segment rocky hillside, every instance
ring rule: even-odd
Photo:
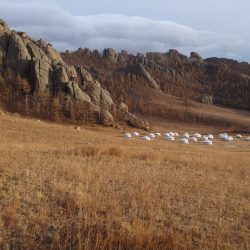
[[[250,65],[247,63],[240,63],[236,61],[227,59],[210,58],[204,60],[198,53],[192,52],[189,57],[181,54],[176,50],[172,49],[165,53],[152,53],[132,55],[125,51],[118,53],[112,49],[105,49],[102,54],[96,50],[92,51],[80,48],[76,51],[72,52],[67,51],[62,54],[63,59],[68,63],[72,65],[79,65],[87,67],[92,74],[104,84],[117,100],[127,100],[131,108],[136,110],[135,102],[142,101],[141,93],[147,91],[143,98],[151,94],[150,88],[175,96],[207,104],[212,104],[240,109],[250,110]]]
[[[149,125],[146,121],[141,120],[128,111],[128,106],[124,103],[116,103],[110,94],[101,84],[98,80],[94,79],[90,73],[82,66],[71,66],[66,63],[58,52],[51,45],[42,40],[36,41],[31,38],[24,32],[18,32],[11,30],[3,20],[0,21],[0,101],[7,109],[41,117],[59,120],[65,119],[79,123],[87,120],[88,121],[100,123],[107,125],[115,126],[117,120],[124,121],[132,126],[144,129],[149,130]]]

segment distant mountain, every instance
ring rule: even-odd
[[[24,32],[18,32],[11,30],[5,22],[0,19],[0,102],[7,110],[50,119],[66,121],[82,124],[84,122],[90,122],[99,123],[110,126],[116,126],[116,121],[123,121],[132,126],[147,130],[151,129],[146,121],[140,119],[128,111],[128,106],[124,103],[116,103],[108,91],[103,87],[99,81],[94,79],[90,73],[83,66],[70,66],[64,62],[60,54],[53,48],[51,44],[47,43],[42,40],[36,41],[31,38]]]

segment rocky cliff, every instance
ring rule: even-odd
[[[137,117],[128,111],[127,105],[123,103],[117,104],[113,99],[109,92],[103,88],[100,82],[92,77],[92,75],[82,66],[68,65],[62,58],[60,54],[54,49],[52,45],[42,40],[35,41],[24,32],[18,32],[11,30],[3,20],[0,20],[0,73],[2,86],[7,83],[6,87],[9,91],[12,83],[11,95],[21,99],[23,94],[29,97],[26,101],[29,107],[29,100],[35,96],[43,96],[43,92],[50,96],[50,103],[55,98],[60,96],[61,103],[68,103],[69,99],[71,104],[77,102],[78,107],[82,108],[88,113],[92,113],[95,121],[107,125],[114,125],[116,119],[127,122],[129,125],[143,129],[149,130],[149,124],[145,121],[141,120]],[[21,79],[21,91],[18,95],[12,93],[20,89],[13,86]],[[8,82],[9,76],[9,71],[16,76],[18,80]],[[107,50],[107,56],[110,61],[116,61],[111,52]],[[28,84],[25,88],[30,90],[25,92],[22,79],[25,79]],[[61,114],[63,110],[57,107],[57,111]],[[145,71],[145,77],[149,77]],[[2,92],[2,97],[6,95]]]
[[[181,54],[177,50],[171,49],[166,53],[150,53],[133,55],[125,51],[117,52],[112,49],[106,49],[101,53],[80,48],[76,51],[72,52],[67,51],[61,55],[67,63],[74,65],[75,64],[86,66],[97,79],[102,79],[102,82],[113,95],[119,100],[129,99],[132,95],[135,102],[140,98],[138,94],[146,88],[154,89],[171,95],[188,99],[207,104],[212,104],[248,110],[250,109],[250,65],[244,62],[240,63],[235,60],[214,58],[204,59],[196,52],[192,52],[189,57]],[[151,95],[149,90],[148,95]]]

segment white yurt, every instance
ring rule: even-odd
[[[182,144],[189,144],[189,142],[187,138],[181,138],[179,142]]]
[[[206,142],[204,141],[208,141],[208,137],[206,136],[202,136],[201,139],[201,141]]]
[[[143,136],[141,139],[145,141],[150,141],[152,139],[148,136]]]
[[[182,138],[184,138],[188,139],[189,137],[189,133],[184,133],[182,136]]]
[[[126,138],[131,138],[133,136],[129,133],[125,133],[124,136]]]
[[[203,137],[202,136],[201,134],[197,133],[196,133],[192,135],[192,137],[199,138]]]
[[[211,134],[208,134],[207,137],[209,140],[213,140],[214,138],[215,137]]]
[[[136,137],[140,136],[139,135],[139,133],[137,132],[132,132],[132,135]]]
[[[209,140],[205,141],[203,141],[203,144],[206,145],[213,145],[213,142]]]
[[[197,138],[192,136],[192,137],[189,138],[189,141],[192,142],[197,142],[198,141]]]
[[[169,141],[174,141],[176,139],[172,136],[167,137],[165,139]]]

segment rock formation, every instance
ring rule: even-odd
[[[145,79],[148,83],[148,85],[152,88],[159,90],[160,90],[160,86],[158,84],[153,78],[147,70],[140,64],[138,66],[138,70],[139,74],[141,74]]]
[[[66,64],[59,53],[51,45],[42,40],[36,41],[32,40],[25,32],[18,32],[9,29],[8,25],[2,20],[0,20],[0,74],[3,74],[9,68],[19,75],[29,80],[33,92],[38,93],[49,92],[51,96],[55,96],[62,94],[72,99],[72,101],[78,101],[90,109],[88,110],[100,114],[95,117],[100,117],[104,125],[115,125],[115,120],[112,113],[120,112],[120,119],[131,125],[144,129],[149,129],[148,124],[121,108],[113,100],[110,94],[106,89],[102,88],[101,83],[93,78],[91,74],[83,67],[74,66]],[[117,53],[112,49],[107,49],[103,55],[106,59],[113,63],[117,63]],[[99,56],[99,53],[95,52],[96,56]],[[100,122],[97,118],[96,122]]]
[[[112,62],[112,63],[116,63],[117,62],[117,58],[118,56],[115,50],[111,48],[107,48],[109,49],[105,49],[103,52],[103,54],[104,58],[105,58]]]
[[[131,104],[128,106],[137,112],[139,105],[141,110],[144,102],[145,107],[151,95],[156,95],[156,91],[160,91],[174,96],[193,100],[199,102],[204,102],[204,95],[211,96],[209,103],[242,109],[250,110],[250,65],[245,62],[238,62],[234,60],[219,58],[212,58],[204,59],[196,52],[191,52],[189,57],[180,53],[175,49],[170,49],[167,53],[151,52],[144,54],[139,53],[135,55],[130,54],[126,51],[117,52],[111,49],[105,49],[103,53],[97,54],[88,50],[87,54],[83,48],[80,53],[77,51],[66,54],[62,53],[63,59],[68,63],[73,65],[77,64],[88,68],[96,79],[100,81],[115,98],[117,102],[124,100]],[[143,96],[141,93],[147,91]]]
[[[201,101],[204,105],[205,104],[212,105],[213,103],[213,97],[209,95],[203,95]]]
[[[194,65],[201,66],[199,65],[203,63],[203,58],[196,52],[191,52],[190,55],[189,61]]]

